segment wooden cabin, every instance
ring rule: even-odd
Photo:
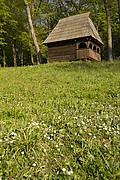
[[[93,23],[89,17],[90,13],[88,12],[89,13],[85,13],[72,16],[59,20],[58,24],[56,26],[49,35],[44,42],[44,44],[48,46],[48,60],[49,62],[62,61],[74,61],[78,60],[89,61],[101,61],[101,48],[103,45],[103,43]]]

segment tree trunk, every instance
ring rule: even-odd
[[[17,65],[16,55],[16,51],[15,48],[14,43],[12,43],[12,47],[13,57],[13,62],[15,68]]]
[[[109,9],[107,0],[104,0],[104,4],[106,12],[107,24],[108,38],[108,60],[112,62],[113,60],[112,44],[112,32],[111,27],[110,14],[110,10]]]
[[[40,63],[42,63],[42,57],[40,51],[40,50],[36,37],[34,30],[34,29],[31,16],[30,9],[29,5],[26,0],[24,0],[24,2],[26,6],[26,10],[28,21],[29,26],[31,34],[33,41],[34,44],[36,49],[38,58]]]
[[[3,48],[3,65],[5,68],[6,64],[6,59],[5,50]]]
[[[118,0],[118,17],[119,15],[118,20],[120,24],[120,0]]]
[[[34,62],[33,53],[31,51],[31,61],[34,66],[35,63]]]
[[[23,58],[23,48],[21,51],[20,62],[21,60],[21,66],[23,66],[24,59]]]

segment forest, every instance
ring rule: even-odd
[[[19,0],[21,1],[15,0],[1,0],[0,3],[0,67],[22,66],[27,65],[32,65],[46,62],[47,56],[47,47],[42,43],[55,26],[59,20],[59,19],[73,15],[82,13],[86,12],[90,12],[92,20],[102,39],[104,43],[104,46],[102,50],[102,60],[106,60],[110,61],[119,60],[120,58],[120,0],[59,0]],[[27,9],[29,11],[32,25],[33,29],[33,34],[32,34],[30,26],[29,18]],[[38,55],[38,51],[40,51],[40,58]],[[42,61],[39,60],[42,56]]]

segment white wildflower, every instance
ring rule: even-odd
[[[38,126],[39,124],[37,121],[35,125]]]
[[[15,136],[13,136],[12,139],[15,139]]]
[[[73,118],[77,120],[78,118],[79,117],[75,117]]]
[[[118,134],[120,134],[120,132],[118,131],[115,132]]]
[[[89,134],[91,137],[92,133],[91,132],[87,134]]]
[[[67,170],[64,168],[62,168],[62,171],[65,172]]]
[[[107,107],[112,108],[112,106],[110,105]]]
[[[34,168],[37,164],[35,161],[33,164]]]
[[[106,126],[102,128],[104,129],[102,130],[106,130],[107,132],[107,127]]]
[[[108,115],[107,113],[106,116],[107,120],[109,116]]]
[[[80,121],[82,122],[80,123],[84,125],[86,123],[84,121]]]
[[[58,116],[59,121],[61,118],[61,116]]]
[[[44,152],[46,152],[46,149],[43,149]]]
[[[73,173],[73,171],[68,171],[68,175],[74,174]]]
[[[100,119],[100,116],[97,115],[97,119]]]
[[[17,134],[14,132],[11,133],[12,136],[16,136]]]
[[[95,140],[96,139],[96,135],[94,135]]]
[[[4,138],[5,141],[8,141],[8,138]]]
[[[44,137],[48,136],[47,135],[47,134],[48,133],[44,134]]]
[[[107,144],[104,144],[104,147],[107,147]]]
[[[57,149],[59,147],[57,143],[56,146]]]
[[[24,151],[22,151],[21,154],[24,155]]]

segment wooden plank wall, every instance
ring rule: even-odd
[[[89,49],[89,57],[98,61],[101,61],[101,55],[95,51],[94,51],[91,49]]]
[[[88,59],[92,60],[101,61],[101,55],[95,51],[89,48],[87,49],[78,49],[77,52],[77,59],[87,59],[90,60]]]
[[[78,49],[77,52],[77,59],[85,59],[89,58],[89,53],[88,49]]]
[[[74,43],[65,45],[64,44],[59,46],[51,47],[48,48],[48,60],[49,62],[62,61],[69,61],[76,60],[76,45],[77,44]]]

